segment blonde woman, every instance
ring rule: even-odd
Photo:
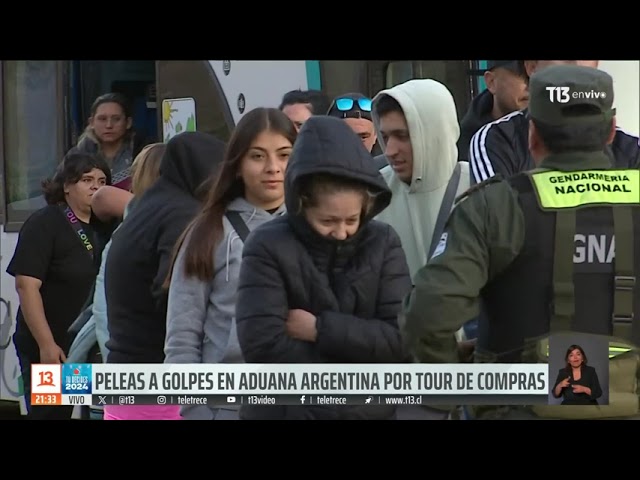
[[[222,159],[225,143],[214,136],[200,131],[180,133],[169,140],[161,162],[160,177],[136,202],[134,207],[113,237],[106,263],[105,287],[106,291],[109,335],[107,345],[109,352],[107,364],[143,363],[148,364],[163,364],[167,309],[167,293],[163,286],[170,266],[173,249],[181,234],[201,207],[202,195],[201,187],[215,172]],[[179,420],[179,407],[171,405],[109,405],[104,408],[104,420]]]
[[[116,217],[126,217],[134,203],[133,199],[140,196],[158,179],[160,162],[165,150],[165,143],[154,143],[146,146],[135,159],[132,165],[132,191],[129,192],[116,187],[103,187],[94,194],[92,200],[92,208],[95,215],[102,221]],[[67,359],[67,363],[83,363],[91,360],[90,353],[97,341],[103,361],[107,359],[108,351],[105,345],[108,338],[106,302],[104,284],[105,262],[112,241],[109,241],[103,251],[100,269],[95,281],[95,289],[91,298],[93,304],[86,308],[70,330],[79,332],[73,342]]]

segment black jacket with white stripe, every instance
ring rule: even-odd
[[[480,128],[472,137],[469,149],[470,165],[474,182],[478,183],[497,174],[508,177],[520,172],[536,168],[528,148],[528,125],[527,110],[511,113]],[[618,128],[613,143],[608,147],[616,168],[640,168],[640,149],[639,138]]]

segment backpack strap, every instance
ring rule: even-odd
[[[575,291],[573,278],[574,268],[573,260],[575,247],[574,240],[576,229],[576,209],[568,209],[556,211],[555,240],[553,274],[553,313],[550,325],[550,332],[566,332],[571,331],[571,324],[575,314]]]
[[[227,211],[225,215],[228,219],[236,232],[244,243],[246,239],[250,232],[246,224],[238,211]]]
[[[431,258],[441,237],[450,214],[455,200],[461,174],[461,164],[458,162],[450,179],[446,188],[435,225],[428,253],[427,259]]]
[[[458,196],[454,201],[456,205],[461,202],[473,193],[483,188],[487,185],[505,180],[505,178],[501,174],[497,174],[493,176],[486,179],[481,182],[472,184],[469,188]]]
[[[614,232],[616,245],[615,250],[614,302],[612,319],[613,329],[613,336],[634,343],[632,328],[634,319],[634,303],[636,292],[636,278],[634,268],[634,229],[632,207],[625,205],[618,205],[613,207]]]
[[[90,241],[88,236],[84,230],[79,220],[75,214],[69,206],[65,204],[59,204],[60,211],[61,211],[67,222],[75,232],[83,246],[90,255],[93,260],[94,257],[94,248]]]

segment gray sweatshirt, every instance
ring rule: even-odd
[[[223,217],[224,238],[214,251],[214,278],[210,281],[204,282],[196,278],[186,278],[184,274],[184,258],[187,241],[184,242],[177,256],[171,279],[168,297],[167,324],[165,347],[165,363],[171,364],[208,363],[244,363],[236,332],[235,317],[236,293],[242,255],[243,243],[226,217]],[[228,210],[239,211],[249,230],[253,230],[258,226],[285,212],[284,204],[273,214],[255,207],[242,198],[237,198],[229,204]],[[182,407],[181,414],[186,419],[210,419],[214,417],[213,411],[221,407],[212,405],[191,405]]]

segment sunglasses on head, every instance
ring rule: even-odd
[[[359,99],[348,98],[340,98],[335,100],[335,106],[338,111],[345,112],[351,111],[354,107],[356,103],[358,108],[363,111],[371,112],[372,108],[372,100],[368,98],[357,98]]]

